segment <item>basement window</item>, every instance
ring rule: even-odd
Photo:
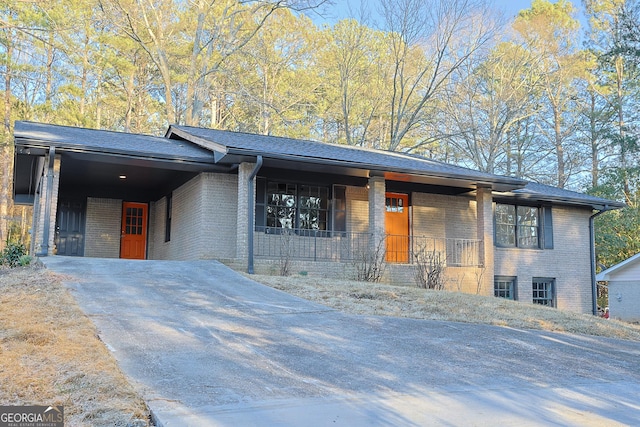
[[[555,288],[555,279],[551,278],[533,278],[532,285],[533,303],[552,307],[556,307]]]
[[[512,276],[494,276],[494,296],[496,297],[508,299],[513,300],[517,300],[516,293],[516,284],[517,278]]]

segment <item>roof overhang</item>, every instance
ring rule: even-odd
[[[534,203],[547,202],[552,204],[588,208],[598,211],[605,211],[621,209],[627,206],[626,204],[618,202],[603,199],[582,197],[583,198],[565,197],[538,193],[516,192],[512,191],[504,192],[497,191],[494,195],[494,200],[498,200],[517,201],[525,203]]]
[[[321,172],[359,177],[381,176],[390,181],[394,181],[411,183],[464,188],[471,190],[480,187],[488,187],[498,191],[508,191],[524,187],[527,181],[506,177],[497,177],[493,179],[481,180],[453,174],[437,174],[405,169],[382,169],[378,166],[370,164],[292,155],[264,153],[258,153],[253,151],[233,148],[228,148],[226,155],[220,157],[216,162],[228,164],[238,164],[244,162],[255,162],[258,155],[262,155],[265,166],[296,171],[308,171]]]
[[[614,274],[624,270],[629,267],[635,263],[637,263],[640,258],[640,252],[615,265],[599,273],[596,277],[596,281],[610,281]]]

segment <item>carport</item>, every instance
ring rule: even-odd
[[[16,204],[33,205],[34,209],[31,246],[31,253],[42,256],[55,252],[61,255],[84,256],[87,204],[87,198],[117,200],[120,206],[109,205],[107,209],[118,210],[116,217],[123,219],[120,239],[121,257],[145,258],[148,203],[162,197],[203,171],[227,171],[228,167],[215,166],[212,152],[188,142],[158,137],[25,122],[16,122],[15,130],[14,200]],[[142,238],[142,245],[135,243]]]

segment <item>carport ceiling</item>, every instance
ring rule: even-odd
[[[137,161],[133,159],[123,162],[88,161],[78,156],[63,155],[60,178],[60,197],[83,196],[124,199],[131,201],[149,202],[157,200],[169,193],[195,176],[203,169],[201,165],[197,167],[182,167],[181,170],[168,169],[160,164],[155,165],[149,162]]]

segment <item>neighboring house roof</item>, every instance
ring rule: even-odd
[[[224,161],[225,157],[262,155],[267,158],[317,164],[338,166],[376,171],[464,180],[476,183],[496,185],[511,189],[522,187],[526,184],[524,180],[481,172],[433,160],[400,153],[305,140],[218,130],[172,125],[165,136],[182,138],[207,147],[218,152],[217,161]]]
[[[597,210],[606,210],[624,208],[626,204],[602,198],[555,187],[532,182],[528,182],[525,187],[501,194],[505,197],[512,199],[527,201],[525,200],[545,201],[562,204],[589,206]]]
[[[623,273],[623,271],[633,267],[640,261],[640,253],[635,255],[605,270],[599,273],[596,277],[596,281],[608,281],[617,275]]]
[[[120,155],[156,159],[190,161],[198,163],[212,163],[213,159],[210,151],[195,144],[161,137],[110,131],[19,121],[14,126],[14,137],[16,145],[47,149],[52,146],[67,151],[89,153]]]

